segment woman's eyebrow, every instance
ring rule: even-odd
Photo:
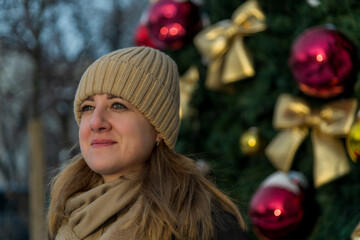
[[[111,95],[113,94],[108,94],[107,97],[108,101],[109,100],[116,98],[123,99],[122,97]],[[94,101],[94,96],[90,96],[83,101]]]
[[[116,96],[109,94],[107,95],[107,99],[112,99],[116,98],[123,99],[122,97]]]
[[[88,97],[83,101],[94,101],[94,96],[90,96]]]

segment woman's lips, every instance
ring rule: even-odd
[[[98,148],[102,147],[111,146],[117,143],[117,142],[110,139],[95,139],[91,142],[91,146],[94,148]]]

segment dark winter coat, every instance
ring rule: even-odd
[[[220,212],[222,213],[218,214],[217,218],[213,217],[213,220],[215,224],[216,228],[216,232],[217,240],[248,240],[247,234],[246,233],[239,225],[234,216],[230,214],[225,212]]]

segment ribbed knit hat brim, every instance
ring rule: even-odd
[[[148,119],[158,132],[170,149],[174,148],[177,138],[180,124],[179,113],[179,79],[177,66],[173,60],[165,54],[158,50],[147,47],[132,47],[115,51],[104,56],[95,61],[85,72],[81,79],[75,96],[74,107],[75,117],[79,125],[81,117],[81,111],[80,106],[84,100],[91,96],[98,94],[108,94],[120,97],[131,103]]]

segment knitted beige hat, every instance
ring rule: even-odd
[[[131,103],[151,122],[170,149],[174,148],[177,138],[180,124],[179,113],[179,79],[177,66],[172,59],[160,51],[147,47],[131,47],[112,52],[100,58],[90,65],[81,78],[75,97],[74,106],[75,119],[79,125],[81,117],[81,111],[80,106],[84,100],[93,95],[98,94],[109,94],[123,98]]]

